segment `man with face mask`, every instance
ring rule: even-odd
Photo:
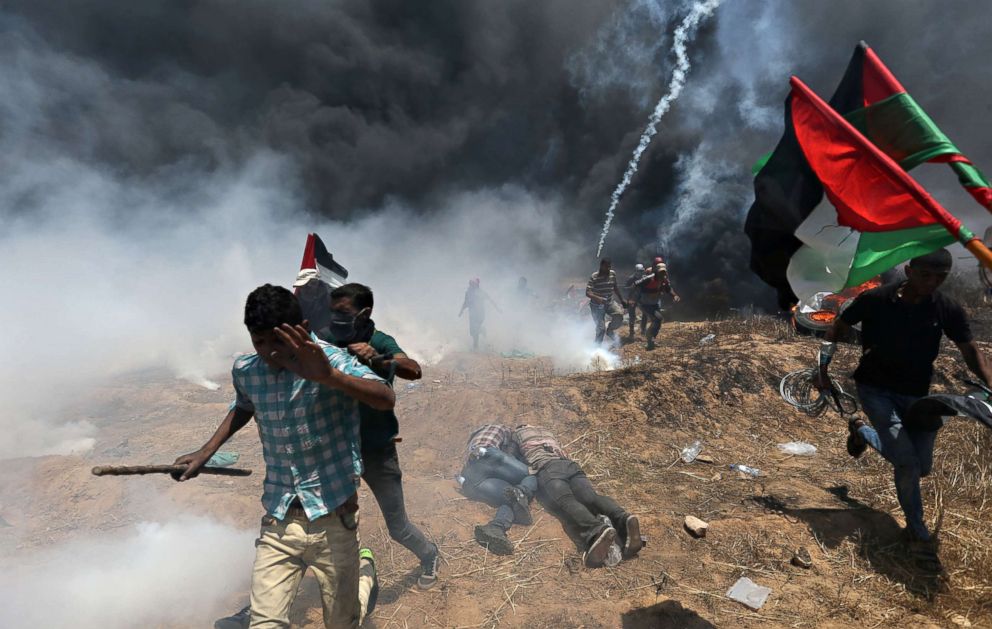
[[[427,590],[437,583],[438,550],[408,518],[405,508],[402,483],[402,476],[395,442],[399,429],[397,418],[393,410],[379,411],[363,404],[359,408],[361,420],[361,452],[365,470],[362,477],[374,495],[386,522],[391,538],[415,554],[421,562],[422,573],[418,579],[418,588]],[[406,356],[393,337],[376,329],[371,317],[374,302],[372,291],[366,286],[356,283],[349,283],[334,289],[330,295],[329,343],[345,348],[362,363],[392,384],[395,376],[408,380],[419,380],[422,376],[421,368],[416,361]]]
[[[974,342],[965,312],[960,305],[937,290],[951,271],[952,257],[947,250],[942,249],[912,259],[906,268],[906,281],[890,283],[863,293],[836,319],[820,349],[818,387],[825,392],[830,387],[827,371],[836,347],[836,339],[846,337],[854,324],[861,323],[863,352],[857,369],[853,374],[862,408],[871,425],[858,418],[850,420],[847,450],[852,457],[859,458],[869,445],[893,465],[896,494],[906,520],[905,536],[912,556],[926,570],[940,571],[935,545],[925,524],[920,483],[931,471],[936,431],[908,430],[902,421],[910,405],[928,393],[933,372],[933,364],[939,353],[942,336],[946,335],[957,346],[970,370],[988,385],[992,379],[992,374]]]

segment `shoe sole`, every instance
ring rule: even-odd
[[[489,534],[478,526],[475,530],[475,538],[478,543],[489,550],[489,552],[498,555],[512,555],[513,551],[513,545],[507,538],[494,536]]]
[[[366,619],[372,615],[375,609],[380,590],[380,586],[378,576],[378,572],[375,560],[373,556],[361,556],[360,561],[364,559],[369,562],[372,567],[373,573],[373,582],[366,605],[365,619]]]
[[[641,536],[638,517],[635,514],[627,517],[625,524],[626,530],[626,535],[625,546],[623,552],[623,558],[628,559],[637,555],[643,546],[643,542]]]
[[[616,540],[616,530],[611,527],[607,527],[596,539],[590,546],[586,554],[585,564],[589,567],[599,567],[603,565],[607,557],[610,548]]]

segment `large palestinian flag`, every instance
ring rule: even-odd
[[[910,220],[904,211],[900,220],[891,220],[905,196],[888,201],[879,194],[874,181],[854,180],[854,174],[862,171],[865,155],[883,156],[899,170],[908,170],[924,162],[949,162],[962,184],[982,206],[992,207],[992,191],[988,182],[946,137],[863,41],[855,50],[845,74],[828,105],[796,83],[785,105],[785,132],[774,152],[761,164],[755,178],[755,199],[744,227],[752,243],[751,267],[762,279],[778,290],[780,305],[784,308],[823,292],[833,292],[859,284],[911,258],[951,243],[955,237],[947,230],[955,226],[935,219]],[[856,221],[849,210],[853,207],[873,218]],[[825,187],[833,208],[821,203]],[[907,176],[899,185],[920,187]],[[847,199],[847,209],[836,205],[841,199]],[[824,128],[824,117],[831,122]]]

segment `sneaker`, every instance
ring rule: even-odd
[[[233,615],[219,619],[214,623],[214,629],[247,629],[250,624],[251,609],[249,604]]]
[[[504,499],[513,511],[514,517],[514,523],[524,525],[531,525],[533,522],[529,506],[529,500],[522,490],[516,487],[507,487],[504,491]]]
[[[614,544],[617,534],[616,530],[612,527],[606,527],[596,535],[585,554],[584,561],[586,566],[592,568],[602,566],[607,558],[610,548]]]
[[[866,425],[862,419],[858,418],[850,419],[848,426],[849,432],[846,444],[847,451],[849,455],[856,459],[860,457],[869,446],[857,429]]]
[[[656,343],[655,345],[654,339],[648,338],[646,346],[646,350],[652,350],[656,348]]]
[[[639,524],[639,518],[635,515],[628,515],[625,520],[624,525],[624,530],[623,559],[630,559],[637,555],[643,546],[643,542],[640,531]]]
[[[359,569],[361,575],[361,561],[366,560],[370,565],[372,569],[373,583],[366,606],[365,618],[371,616],[376,606],[380,588],[374,555],[371,549],[367,548],[362,548],[359,552],[360,565]]]
[[[502,528],[494,524],[490,523],[483,525],[477,525],[475,528],[475,538],[478,543],[489,550],[489,552],[498,555],[511,555],[513,552],[513,545]]]
[[[422,572],[417,581],[417,585],[420,590],[428,590],[434,587],[438,580],[437,574],[439,563],[439,552],[438,548],[435,544],[433,553],[421,561],[421,566]]]

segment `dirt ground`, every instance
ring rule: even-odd
[[[992,626],[990,554],[992,466],[985,455],[992,439],[972,421],[952,421],[939,438],[934,474],[924,482],[928,520],[939,527],[947,578],[935,579],[919,572],[900,550],[901,519],[888,467],[871,451],[856,462],[845,451],[846,422],[832,411],[812,419],[784,404],[777,391],[783,374],[812,364],[816,345],[776,319],[753,318],[685,324],[665,324],[658,349],[648,353],[638,338],[623,347],[624,367],[613,371],[560,374],[547,358],[509,359],[487,354],[457,354],[426,368],[423,382],[412,389],[398,383],[401,453],[409,515],[442,549],[441,583],[428,593],[415,589],[416,559],[389,539],[376,505],[368,491],[361,491],[362,539],[378,556],[382,591],[370,627],[625,627],[909,627]],[[80,405],[100,432],[92,454],[0,461],[0,498],[9,527],[0,529],[0,537],[16,529],[19,542],[1,557],[8,567],[29,560],[32,550],[90,531],[106,531],[131,525],[160,493],[181,509],[199,511],[246,529],[258,528],[263,467],[256,432],[248,427],[225,448],[241,452],[241,465],[257,472],[247,479],[203,478],[179,486],[163,477],[95,479],[88,471],[96,463],[164,462],[201,444],[223,416],[232,393],[228,382],[215,393],[155,372],[117,380]],[[517,551],[510,558],[490,555],[472,540],[473,525],[487,521],[493,510],[460,496],[455,482],[470,429],[487,422],[552,426],[598,487],[640,517],[648,545],[637,558],[612,569],[585,569],[578,549],[554,517],[535,504],[535,525],[510,530]],[[765,606],[755,612],[725,597],[728,589],[742,575],[773,590]],[[321,627],[317,587],[309,576],[294,610],[295,627]],[[936,388],[952,388],[961,364],[952,347],[942,355]],[[678,460],[679,450],[698,438],[713,462],[685,464]],[[802,440],[818,446],[814,457],[781,454],[777,443]],[[685,515],[695,515],[711,524],[706,538],[694,539],[681,527]],[[759,478],[745,478],[727,468],[734,462],[761,468]],[[789,564],[798,548],[806,548],[814,562],[808,570]],[[241,591],[216,616],[233,612],[247,600]],[[843,350],[837,373],[852,365],[857,351]],[[715,343],[700,346],[700,338],[715,332]]]

